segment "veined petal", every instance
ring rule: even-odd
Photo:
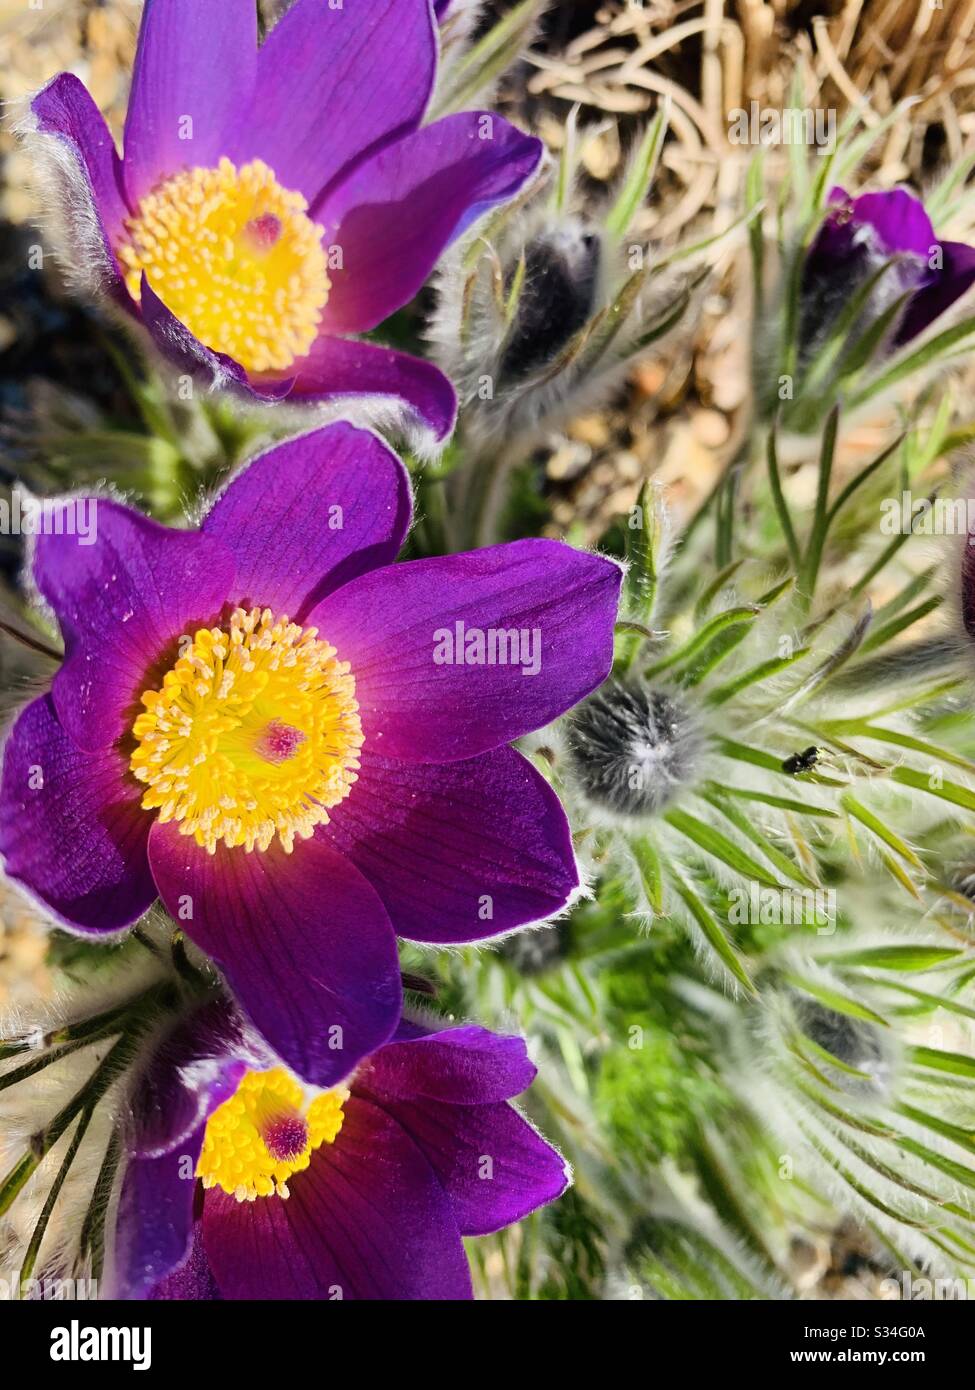
[[[493,1233],[519,1220],[562,1195],[570,1178],[564,1160],[511,1105],[505,1103],[459,1106],[437,1101],[382,1101],[383,1108],[397,1121],[424,1154],[450,1198],[461,1234],[471,1236]],[[359,1094],[370,1096],[368,1077]]]
[[[158,1283],[182,1265],[191,1251],[194,1222],[194,1203],[198,1190],[194,1174],[203,1141],[205,1125],[201,1124],[179,1147],[154,1158],[131,1158],[125,1173],[117,1216],[114,1266],[111,1279],[113,1297],[137,1300],[147,1296]]]
[[[220,542],[192,533],[171,530],[114,501],[90,498],[94,522],[89,543],[68,523],[79,499],[64,499],[65,520],[37,538],[32,569],[39,589],[58,617],[65,643],[65,660],[52,685],[53,701],[65,730],[80,748],[102,748],[118,739],[131,725],[151,670],[171,654],[179,637],[196,627],[211,625],[226,599],[233,577],[233,559]]]
[[[521,132],[493,112],[467,112],[447,117],[389,144],[354,169],[312,213],[325,226],[328,245],[342,248],[342,267],[331,272],[332,285],[324,314],[324,330],[330,333],[361,332],[371,329],[412,299],[427,279],[445,248],[485,212],[513,196],[538,169],[543,153],[542,142]]]
[[[278,1055],[303,1079],[324,1088],[338,1083],[366,1055],[391,1037],[399,1017],[402,993],[394,932],[379,897],[353,865],[317,838],[297,842],[290,856],[277,845],[261,853],[220,845],[212,856],[170,823],[155,822],[149,841],[150,864],[163,902],[193,941],[221,967],[244,1012]]]
[[[307,356],[296,361],[292,392],[296,401],[307,403],[347,400],[376,408],[386,416],[390,410],[403,411],[438,441],[445,439],[453,429],[457,410],[456,394],[448,379],[433,363],[368,342],[323,335],[316,342]],[[256,391],[263,389],[259,383],[252,383]]]
[[[66,925],[93,932],[114,932],[138,920],[157,897],[146,854],[149,818],[140,808],[141,788],[127,776],[127,759],[113,747],[90,753],[81,752],[61,727],[50,695],[32,702],[19,716],[5,744],[0,789],[0,852],[4,856],[6,873],[20,883]]]
[[[377,1106],[354,1095],[344,1106],[344,1121],[335,1143],[322,1145],[313,1155],[309,1168],[290,1179],[288,1200],[270,1198],[240,1203],[217,1188],[206,1193],[203,1229],[205,1252],[222,1294],[230,1299],[369,1300],[464,1300],[472,1298],[470,1275],[451,1202],[425,1156],[395,1120]]]
[[[535,539],[504,544],[479,551],[389,566],[356,579],[323,601],[308,617],[353,666],[366,746],[381,747],[385,757],[422,762],[465,760],[542,727],[591,692],[609,674],[621,571],[614,562],[555,541]]]
[[[124,135],[124,168],[126,188],[132,207],[160,181],[186,167],[206,167],[218,163],[231,133],[238,131],[252,97],[257,61],[257,6],[251,0],[145,0]]]
[[[413,1024],[409,1030],[418,1035],[388,1043],[370,1058],[365,1074],[369,1088],[387,1098],[399,1100],[427,1099],[457,1105],[481,1105],[510,1099],[529,1088],[537,1072],[528,1055],[525,1040],[520,1036],[496,1034],[478,1025],[469,1024],[432,1031]]]
[[[348,580],[395,559],[408,530],[412,509],[408,474],[402,462],[376,435],[344,423],[337,423],[280,444],[251,461],[229,484],[205,519],[201,532],[225,545],[235,558],[234,601],[243,606],[266,606],[299,622],[315,603]]]
[[[235,139],[226,153],[238,165],[257,157],[267,162],[282,185],[301,192],[312,205],[343,169],[384,142],[417,128],[427,104],[435,76],[437,56],[436,31],[429,0],[345,0],[338,8],[318,0],[297,0],[269,35],[259,54],[252,105],[241,117]]]
[[[358,777],[347,799],[333,810],[329,824],[317,832],[353,861],[381,895],[397,935],[428,942],[449,943],[477,940],[552,916],[565,906],[579,882],[568,822],[556,794],[530,763],[512,748],[500,748],[471,759],[447,764],[424,764],[382,758],[366,744]]]

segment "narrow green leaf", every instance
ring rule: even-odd
[[[639,872],[647,898],[655,914],[660,915],[663,911],[663,882],[660,858],[649,836],[632,836],[628,842]]]
[[[712,792],[705,792],[703,799],[735,826],[738,831],[747,837],[784,876],[805,887],[815,887],[813,880],[777,846],[764,833],[758,826],[737,807]]]
[[[908,1050],[908,1059],[918,1065],[934,1070],[968,1078],[975,1080],[975,1057],[922,1046],[917,1046]]]
[[[915,852],[887,825],[876,815],[850,794],[846,793],[841,798],[841,804],[848,813],[871,831],[891,849],[916,869],[923,870],[924,865]]]
[[[887,392],[914,373],[937,362],[940,357],[958,344],[965,342],[975,334],[975,317],[968,317],[928,339],[913,350],[899,355],[886,370],[851,396],[848,404],[851,411],[858,408],[874,397]]]
[[[930,1006],[930,1012],[940,1008],[965,1017],[975,1019],[975,1008],[971,1008],[948,996],[940,996],[909,986],[898,980],[874,977],[873,983],[909,996]]]
[[[759,863],[719,830],[696,817],[682,810],[673,810],[665,814],[665,819],[669,825],[687,838],[700,849],[725,863],[737,873],[773,888],[781,888],[780,882]]]
[[[890,641],[915,623],[921,620],[940,606],[943,601],[942,595],[934,595],[912,609],[873,631],[863,644],[861,650],[861,656],[865,656]]]
[[[885,1028],[890,1026],[887,1020],[867,1006],[838,990],[830,988],[818,981],[812,981],[791,973],[785,975],[787,982],[795,988],[809,995],[834,1011]]]
[[[924,971],[965,954],[961,949],[908,945],[887,945],[878,947],[835,953],[820,957],[825,961],[841,966],[846,965],[907,972]]]
[[[925,1163],[938,1169],[957,1182],[966,1187],[975,1189],[975,1171],[949,1158],[906,1136],[901,1136],[898,1140],[898,1146],[919,1158]]]
[[[970,1151],[975,1153],[975,1130],[960,1127],[940,1117],[921,1110],[906,1103],[902,1103],[897,1106],[897,1113]]]
[[[631,163],[617,198],[606,218],[606,226],[611,235],[620,240],[626,235],[639,209],[646,199],[652,185],[667,129],[669,112],[666,102],[658,110],[645,131]]]
[[[665,670],[677,665],[685,663],[709,645],[714,638],[727,629],[742,624],[749,625],[754,622],[760,610],[754,606],[729,608],[716,615],[704,625],[682,646],[660,661],[647,668],[645,675],[650,678]]]
[[[672,871],[670,876],[674,887],[700,928],[705,938],[729,972],[749,993],[755,994],[754,986],[740,957],[716,917],[678,874]]]
[[[439,116],[471,107],[482,90],[504,72],[523,52],[537,18],[543,7],[543,0],[522,0],[483,35],[454,66],[448,84],[440,96],[434,115]]]
[[[767,467],[771,491],[776,511],[793,567],[798,572],[802,565],[801,552],[782,487],[777,451],[776,427],[774,424],[767,435]]]
[[[839,407],[835,406],[828,416],[821,443],[819,462],[818,487],[812,529],[802,564],[797,587],[806,605],[813,600],[828,527],[829,510],[828,501],[839,419]]]
[[[970,811],[975,811],[975,793],[963,786],[949,781],[940,782],[934,781],[930,775],[911,768],[902,766],[893,769],[890,774],[891,780],[919,791],[923,791]]]
[[[765,681],[785,670],[808,654],[810,647],[802,646],[788,656],[771,658],[750,668],[734,679],[710,691],[706,698],[709,705],[720,706],[752,685]]]
[[[754,802],[758,804],[780,809],[797,815],[830,819],[839,819],[839,813],[828,808],[747,788],[743,788],[710,781],[707,786],[723,796]]]
[[[827,722],[821,726],[826,733],[851,734],[893,746],[906,748],[931,758],[938,763],[944,762],[961,768],[975,775],[975,763],[959,754],[933,743],[902,732],[875,725],[864,719],[848,719]]]

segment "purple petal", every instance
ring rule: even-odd
[[[0,848],[8,875],[23,885],[62,921],[79,929],[101,932],[116,931],[136,921],[158,896],[148,866],[146,847],[150,818],[140,807],[141,788],[127,777],[127,758],[113,748],[85,754],[73,744],[57,720],[50,695],[30,703],[15,724],[5,744],[0,800]]]
[[[621,571],[614,562],[555,541],[535,539],[504,544],[479,551],[389,566],[352,581],[317,607],[308,618],[351,664],[367,746],[381,747],[383,756],[427,763],[467,759],[541,727],[581,700],[604,680],[610,668]]]
[[[392,1036],[400,1013],[401,987],[395,937],[379,897],[354,866],[317,838],[298,842],[290,856],[277,845],[262,853],[220,846],[212,857],[171,824],[153,824],[148,855],[163,902],[196,944],[219,964],[247,1016],[279,1056],[304,1079],[323,1088],[336,1084],[365,1056]]]
[[[920,289],[909,302],[895,339],[896,345],[901,345],[921,333],[937,318],[955,303],[975,282],[975,248],[959,242],[946,241],[940,244],[943,260],[942,267],[933,282]]]
[[[244,369],[230,357],[206,347],[168,308],[152,289],[144,273],[141,279],[140,310],[142,321],[159,352],[176,368],[191,377],[200,379],[207,390],[239,387],[250,392],[251,387]],[[279,399],[291,390],[293,378],[278,380],[253,392],[269,399]]]
[[[313,604],[351,578],[394,560],[408,531],[412,507],[408,475],[401,461],[376,435],[339,422],[274,447],[247,465],[231,482],[203,523],[202,533],[222,543],[236,558],[234,601],[247,606],[269,607],[300,622]]]
[[[183,1263],[147,1292],[147,1297],[154,1301],[220,1301],[222,1296],[217,1286],[205,1254],[202,1237],[202,1223],[198,1220],[194,1226],[190,1251]]]
[[[308,1169],[289,1180],[290,1197],[285,1201],[273,1197],[240,1204],[217,1188],[206,1193],[203,1222],[205,1250],[222,1294],[230,1299],[369,1300],[464,1300],[472,1298],[469,1270],[450,1201],[430,1165],[402,1128],[385,1111],[355,1096],[346,1102],[344,1123],[335,1143],[318,1148]]]
[[[233,1095],[248,1066],[240,1019],[227,999],[219,998],[206,1002],[154,1043],[148,1064],[142,1068],[132,1089],[132,1149],[137,1157],[155,1157],[173,1149],[197,1128],[222,1103]]]
[[[332,285],[322,321],[326,333],[362,332],[374,327],[417,295],[445,248],[485,212],[514,195],[538,168],[544,150],[541,141],[522,133],[494,113],[467,112],[447,117],[387,146],[357,167],[313,213],[325,226],[327,244],[342,248],[342,269],[330,272]]]
[[[803,289],[807,296],[817,288],[843,286],[848,279],[854,288],[882,265],[884,261],[898,254],[906,258],[897,268],[897,282],[905,289],[924,282],[928,275],[927,261],[937,242],[933,229],[921,203],[903,190],[870,194],[851,200],[842,188],[831,189],[828,202],[832,210],[827,213],[806,256],[803,269]]]
[[[433,86],[437,55],[436,32],[428,0],[345,0],[340,8],[316,0],[298,0],[267,38],[259,54],[252,106],[239,121],[236,137],[225,152],[238,165],[259,157],[271,167],[280,185],[302,193],[311,205],[346,166],[383,143],[418,127]]]
[[[140,317],[155,346],[164,358],[178,370],[201,382],[206,391],[236,389],[264,403],[274,403],[288,396],[294,387],[295,376],[265,376],[250,378],[243,367],[228,355],[211,349],[201,342],[187,326],[174,315],[152,289],[144,273],[141,280]]]
[[[438,20],[442,20],[446,14],[453,0],[434,0],[434,12]]]
[[[887,191],[865,194],[853,199],[850,205],[851,221],[855,226],[871,228],[882,250],[889,255],[899,252],[914,255],[926,261],[939,243],[922,201],[902,188]]]
[[[367,742],[358,779],[347,799],[332,811],[330,823],[317,832],[350,858],[380,894],[398,935],[427,942],[450,943],[478,940],[551,916],[562,909],[579,883],[569,826],[559,800],[543,777],[516,751],[504,747],[468,760],[446,764],[407,763],[371,754]]]
[[[132,510],[105,499],[89,499],[94,510],[93,544],[84,543],[83,534],[42,534],[37,540],[32,568],[38,587],[59,620],[65,644],[65,660],[53,683],[52,693],[58,716],[73,741],[83,749],[107,747],[131,727],[140,696],[171,655],[178,638],[199,625],[211,625],[223,606],[233,577],[233,558],[218,542],[192,533],[170,530]],[[72,520],[77,498],[64,501],[64,529]]]
[[[121,165],[112,136],[100,112],[83,84],[72,74],[64,73],[52,81],[34,99],[31,106],[39,132],[61,139],[73,152],[87,181],[91,199],[90,211],[97,221],[113,286],[120,295],[125,295],[120,268],[115,253],[115,247],[121,238],[128,209],[123,195]]]
[[[431,1100],[398,1102],[381,1099],[382,1107],[403,1127],[424,1154],[450,1198],[461,1234],[471,1236],[490,1234],[518,1221],[561,1195],[570,1181],[564,1160],[513,1107],[505,1103],[459,1106]],[[369,1097],[368,1081],[356,1093]]]
[[[392,1100],[432,1100],[456,1105],[475,1106],[504,1101],[524,1092],[533,1082],[537,1070],[528,1056],[525,1040],[518,1036],[496,1034],[476,1024],[424,1032],[408,1040],[389,1042],[371,1057],[363,1070],[364,1083],[370,1091]]]
[[[322,335],[314,344],[310,353],[296,362],[292,396],[301,403],[343,400],[389,403],[408,412],[439,441],[446,438],[453,429],[457,410],[456,394],[447,377],[430,362],[371,343]],[[254,383],[255,390],[261,390],[259,383]]]
[[[113,1297],[133,1300],[145,1298],[157,1283],[179,1267],[191,1252],[194,1222],[194,1204],[197,1194],[195,1171],[203,1141],[205,1125],[200,1125],[178,1148],[155,1158],[134,1158],[130,1160],[124,1177],[117,1218],[114,1267],[111,1280]]]
[[[186,167],[213,167],[224,152],[230,132],[238,130],[252,95],[257,64],[257,6],[251,0],[145,0],[124,136],[124,168],[126,188],[133,207],[160,181]]]

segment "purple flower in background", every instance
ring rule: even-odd
[[[470,1299],[472,1283],[461,1237],[489,1234],[517,1221],[563,1192],[569,1179],[563,1160],[507,1102],[529,1086],[535,1074],[522,1040],[466,1025],[436,1032],[404,1021],[395,1039],[368,1057],[344,1084],[324,1092],[307,1092],[281,1066],[236,1071],[236,1088],[227,1085],[230,1063],[206,1094],[207,1116],[188,1134],[185,1122],[171,1123],[169,1147],[146,1144],[139,1130],[123,1184],[116,1235],[114,1291],[118,1297],[180,1299]],[[162,1121],[153,1125],[153,1139],[182,1104],[181,1072],[160,1061],[152,1089]],[[192,1022],[182,1032],[184,1055],[195,1028]]]
[[[113,501],[96,500],[94,544],[72,534],[75,499],[65,499],[33,552],[33,580],[61,624],[66,656],[48,694],[26,706],[8,737],[0,786],[0,848],[8,871],[67,926],[90,933],[115,933],[138,919],[158,897],[193,942],[217,962],[255,1025],[294,1072],[328,1086],[393,1034],[402,1000],[395,935],[440,944],[494,936],[561,911],[579,885],[569,828],[556,794],[509,742],[552,721],[596,687],[609,672],[621,572],[615,563],[554,541],[524,540],[471,553],[393,565],[412,517],[408,475],[398,458],[374,435],[341,422],[272,448],[235,477],[196,531],[170,530]]]
[[[543,146],[494,114],[470,112],[421,126],[435,77],[438,40],[430,0],[347,0],[335,9],[316,0],[298,0],[258,49],[255,0],[146,0],[121,156],[91,96],[72,74],[61,74],[32,103],[34,130],[55,139],[72,229],[76,258],[97,262],[103,285],[118,304],[141,320],[160,348],[189,371],[200,368],[261,398],[317,401],[339,397],[384,397],[403,403],[440,439],[452,428],[456,402],[449,382],[429,363],[350,337],[373,329],[417,294],[445,247],[489,208],[515,194],[538,167]]]
[[[975,283],[975,249],[959,242],[939,241],[921,201],[903,189],[851,197],[842,188],[834,187],[829,196],[830,208],[806,256],[801,287],[800,344],[808,356],[824,341],[845,305],[883,265],[895,257],[899,258],[878,281],[870,299],[870,317],[877,317],[905,294],[909,296],[891,336],[890,345],[897,348],[922,332]]]

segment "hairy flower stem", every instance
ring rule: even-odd
[[[497,543],[501,534],[501,527],[508,498],[506,484],[521,455],[516,448],[499,448],[490,463],[482,461],[475,482],[474,496],[469,519],[472,528],[471,541],[477,547],[485,547]]]
[[[79,1113],[96,1106],[131,1063],[158,1007],[174,992],[168,982],[148,991],[135,1001],[125,1030],[93,1072],[89,1079],[48,1124],[31,1136],[28,1150],[17,1162],[0,1185],[0,1215],[5,1213],[44,1159],[51,1151]],[[79,1040],[69,1046],[74,1050],[84,1044]],[[40,1068],[35,1064],[27,1064],[32,1071]],[[17,1070],[24,1074],[26,1067]]]
[[[0,1061],[24,1053],[56,1048],[69,1043],[89,1043],[121,1031],[128,1016],[141,1010],[165,1006],[172,999],[172,987],[167,983],[154,985],[142,994],[102,1013],[52,1030],[38,1039],[35,1034],[26,1034],[0,1042]],[[30,1064],[31,1070],[23,1073],[29,1075],[59,1057],[51,1057],[45,1060],[38,1059],[38,1065]],[[8,1079],[14,1072],[0,1078],[0,1090],[13,1083]],[[68,1055],[62,1051],[59,1056]]]
[[[24,1285],[31,1279],[40,1249],[61,1190],[73,1164],[94,1112],[94,1107],[89,1105],[82,1112],[67,1152],[49,1192],[25,1252],[20,1271],[17,1289],[17,1295],[22,1297]]]
[[[29,1078],[49,1066],[67,1057],[98,1040],[98,1036],[75,1041],[65,1045],[47,1050],[40,1056],[12,1070],[0,1078],[0,1091],[7,1089]]]
[[[105,1227],[110,1199],[123,1151],[121,1130],[117,1125],[112,1132],[105,1152],[82,1228],[79,1243],[79,1252],[82,1259],[87,1256],[90,1262],[91,1278],[97,1281],[101,1276],[104,1265],[105,1247]]]
[[[27,632],[24,628],[16,626],[9,621],[0,619],[0,631],[18,643],[51,660],[60,663],[63,659],[63,653],[39,638]]]

